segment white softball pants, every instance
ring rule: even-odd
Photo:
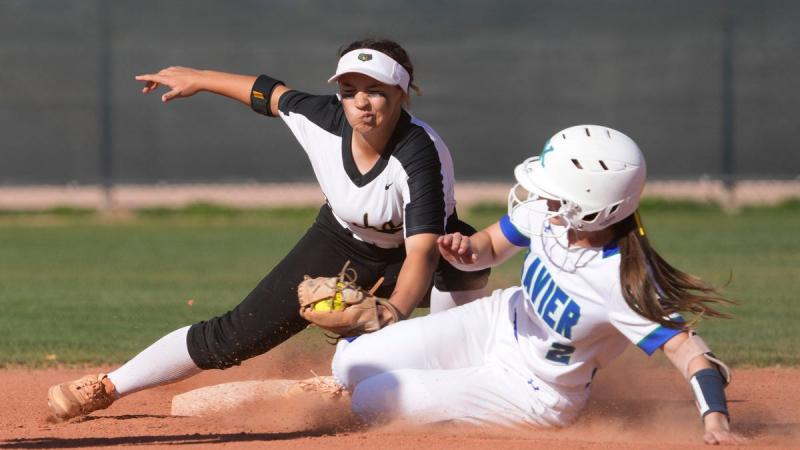
[[[582,407],[567,399],[524,368],[522,355],[514,333],[514,304],[524,297],[519,287],[496,291],[490,296],[456,308],[398,323],[374,333],[361,336],[351,342],[341,341],[334,356],[332,367],[334,377],[352,392],[352,410],[365,420],[374,421],[398,419],[420,424],[445,421],[474,424],[553,426],[563,426],[572,421]]]

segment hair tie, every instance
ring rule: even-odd
[[[639,235],[641,236],[645,236],[645,230],[641,220],[640,215],[638,209],[634,212],[634,216],[635,220],[638,230]]]

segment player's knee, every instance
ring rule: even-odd
[[[211,321],[201,322],[195,324],[190,327],[187,336],[187,346],[190,356],[198,367],[205,370],[212,369],[226,369],[236,364],[225,356],[226,351],[222,350],[219,340],[212,337],[214,324],[212,319]]]
[[[197,366],[202,369],[225,369],[239,365],[245,360],[263,353],[269,349],[267,341],[253,336],[246,336],[224,325],[224,321],[218,317],[208,321],[200,322],[191,326],[187,336],[187,346],[190,356]]]
[[[349,367],[351,362],[346,349],[349,344],[349,341],[342,339],[338,344],[331,363],[332,374],[336,381],[347,389],[351,390],[354,386],[351,380]]]
[[[364,380],[386,371],[386,369],[379,367],[369,359],[369,348],[361,345],[356,346],[352,341],[342,340],[337,344],[337,348],[332,361],[332,373],[338,382],[351,391]],[[365,335],[358,338],[362,340],[373,336]]]
[[[352,394],[351,405],[352,411],[364,421],[373,422],[380,422],[390,420],[398,415],[399,397],[399,390],[400,384],[398,379],[390,372],[385,372],[366,379],[357,384]]]

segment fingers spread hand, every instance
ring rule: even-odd
[[[146,94],[151,92],[158,88],[162,84],[166,84],[164,78],[158,75],[145,74],[143,75],[138,75],[134,78],[139,81],[144,81],[145,85],[142,89],[142,93]]]
[[[162,95],[161,100],[166,103],[167,102],[180,95],[180,90],[178,89],[173,89],[168,92]]]
[[[156,79],[158,78],[162,78],[158,75],[156,74],[140,74],[142,75],[137,75],[136,74],[135,79],[139,81],[161,81]]]
[[[150,81],[148,81],[145,86],[146,87],[142,88],[142,93],[146,94],[153,91],[153,90],[157,89],[160,84],[156,82]]]
[[[183,67],[174,66],[163,69],[154,74],[143,74],[135,76],[135,80],[146,82],[142,92],[146,94],[152,92],[162,85],[167,87],[171,90],[160,97],[164,103],[176,98],[192,96],[199,91],[202,84],[202,72],[197,70]]]

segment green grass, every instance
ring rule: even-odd
[[[725,294],[739,303],[736,307],[726,309],[736,316],[733,320],[709,320],[701,323],[700,330],[718,354],[735,364],[764,366],[777,364],[797,366],[800,362],[800,329],[800,311],[797,301],[800,272],[800,204],[788,203],[777,207],[748,208],[736,214],[727,215],[714,208],[679,211],[648,209],[642,213],[654,245],[670,262],[719,286],[727,284]]]
[[[196,205],[183,210],[153,209],[122,218],[109,218],[84,210],[55,210],[39,214],[4,212],[0,220],[0,366],[119,363],[172,329],[225,312],[236,304],[289,249],[311,223],[316,211],[312,209],[288,209],[244,211],[210,205]],[[733,277],[725,292],[740,304],[730,309],[736,319],[702,321],[700,330],[718,354],[736,365],[800,365],[800,313],[795,300],[800,266],[800,203],[789,203],[776,207],[747,209],[730,216],[711,205],[646,202],[641,209],[652,242],[673,264],[719,285]],[[481,205],[463,216],[478,228],[489,224],[505,212],[501,205]],[[491,286],[500,287],[518,283],[521,255],[494,271]]]

